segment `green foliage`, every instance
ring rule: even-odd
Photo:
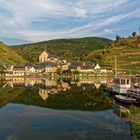
[[[136,36],[137,34],[138,33],[134,32],[133,31],[132,36]]]
[[[10,47],[7,46],[1,42],[0,43],[0,64],[15,64],[24,63],[27,61],[24,59]]]
[[[138,37],[136,38],[123,38],[116,40],[118,41],[111,42],[113,43],[109,46],[103,49],[98,50],[90,52],[87,56],[87,60],[95,61],[95,62],[100,64],[101,65],[106,65],[114,67],[115,63],[115,56],[117,59],[117,68],[121,70],[122,71],[130,71],[129,74],[132,73],[139,73],[140,67],[140,38]]]
[[[131,113],[130,118],[130,124],[132,131],[135,135],[137,138],[138,139],[140,139],[140,108],[135,106],[131,106],[130,109]]]
[[[8,140],[16,140],[16,138],[12,136],[11,136],[6,139]]]
[[[91,37],[87,37],[89,38],[71,39],[64,39],[54,40],[42,42],[32,44],[28,44],[22,45],[12,46],[16,52],[20,54],[23,58],[31,62],[38,62],[38,58],[40,54],[44,51],[45,45],[46,47],[48,52],[52,54],[55,54],[56,56],[63,57],[69,60],[85,60],[87,55],[92,51],[103,48],[108,45],[111,41],[111,40],[103,38]]]

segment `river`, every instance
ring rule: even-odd
[[[76,80],[59,79],[31,78],[11,78],[1,79],[0,86],[0,139],[5,140],[12,135],[17,140],[105,140],[132,140],[136,138],[132,135],[132,131],[127,120],[127,116],[123,115],[124,111],[128,112],[130,110],[117,103],[105,94],[103,90],[102,86],[106,84],[110,84],[111,79],[105,78],[88,78]],[[123,113],[121,113],[123,107]]]

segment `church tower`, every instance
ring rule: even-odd
[[[46,45],[44,49],[44,50],[40,56],[39,57],[39,62],[43,62],[42,63],[47,61],[48,59],[48,54],[46,50]]]

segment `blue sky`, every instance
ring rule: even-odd
[[[137,32],[140,25],[140,0],[0,0],[0,40],[8,44],[20,44],[25,43],[42,41],[46,40],[62,38],[77,38],[91,36],[105,37],[107,38],[114,39],[116,35],[129,36],[133,31]]]

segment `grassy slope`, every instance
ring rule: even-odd
[[[38,62],[38,58],[42,51],[44,50],[45,46],[46,46],[47,51],[52,54],[63,57],[70,60],[85,60],[85,57],[92,51],[102,48],[112,41],[107,39],[94,37],[88,37],[90,38],[72,39],[63,39],[46,41],[32,44],[27,44],[23,45],[13,46],[13,47],[17,53],[19,53],[24,58],[29,61],[34,62]]]
[[[117,67],[122,71],[124,71],[128,73],[140,73],[140,38],[136,39],[136,40],[128,38],[124,39],[122,39],[118,41],[114,41],[109,47],[105,49],[101,49],[96,51],[92,51],[92,52],[88,54],[87,59],[89,60],[93,60],[99,63],[99,64],[113,66],[114,68],[115,62],[115,56],[117,59]]]
[[[0,43],[0,64],[17,64],[21,63],[21,64],[26,62],[26,60],[24,59],[11,48],[7,46],[1,42]]]

